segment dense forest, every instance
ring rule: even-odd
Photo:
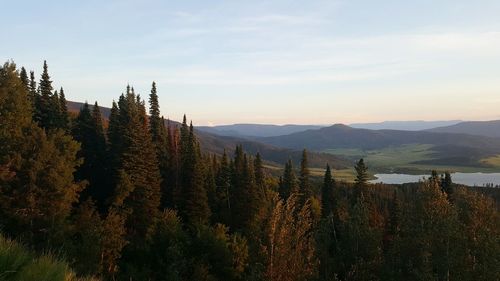
[[[221,155],[208,154],[201,149],[192,125],[185,118],[179,127],[161,117],[156,84],[152,83],[148,103],[129,86],[113,103],[109,120],[104,120],[97,103],[83,106],[78,114],[68,112],[63,88],[54,89],[46,62],[39,80],[35,74],[8,61],[0,69],[0,232],[0,280],[74,280],[78,277],[100,280],[270,280],[274,281],[311,280],[500,280],[500,218],[496,202],[483,192],[454,184],[449,174],[442,176],[435,173],[419,184],[399,185],[368,184],[367,164],[361,159],[354,167],[357,176],[354,183],[338,181],[329,165],[320,181],[311,175],[305,149],[299,168],[288,160],[279,179],[264,168],[264,161],[259,154],[249,156],[241,145]],[[61,274],[50,273],[54,266],[62,268]]]

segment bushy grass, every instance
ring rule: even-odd
[[[92,278],[78,278],[65,262],[61,261],[52,255],[48,254],[40,256],[37,256],[27,250],[25,247],[14,241],[6,238],[0,235],[0,281],[72,281],[86,281],[97,280]]]

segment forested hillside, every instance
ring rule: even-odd
[[[284,158],[280,177],[273,177],[265,167],[258,147],[254,148],[255,154],[248,154],[247,142],[235,147],[234,152],[210,153],[203,149],[193,127],[185,116],[180,126],[166,126],[159,107],[157,86],[153,81],[147,102],[128,85],[113,103],[105,127],[100,106],[84,104],[76,115],[69,114],[64,89],[54,89],[46,62],[38,80],[34,73],[7,61],[0,69],[0,228],[5,237],[18,241],[36,253],[57,252],[64,256],[77,276],[90,276],[102,280],[266,280],[279,281],[330,280],[500,280],[500,217],[495,201],[484,193],[454,184],[449,173],[441,176],[434,172],[426,181],[410,186],[368,184],[367,164],[361,158],[355,165],[356,180],[353,184],[336,180],[335,170],[326,164],[322,179],[312,178],[310,166],[310,153],[301,149],[299,164]],[[9,280],[10,271],[0,242],[0,280]],[[376,146],[378,138],[371,138]]]

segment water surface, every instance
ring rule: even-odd
[[[480,172],[476,173],[451,173],[453,183],[457,183],[472,186],[483,186],[489,184],[500,185],[500,173],[483,173]],[[371,180],[370,183],[376,183],[399,184],[417,182],[429,177],[429,175],[420,175],[398,174],[376,174],[377,179]]]

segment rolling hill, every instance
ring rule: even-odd
[[[439,127],[427,130],[430,132],[451,133],[466,134],[483,136],[500,138],[500,120],[494,120],[492,121],[474,121],[462,122],[454,125],[448,126]]]
[[[315,130],[310,130],[296,133],[285,136],[258,138],[259,141],[267,144],[294,149],[305,147],[314,151],[329,151],[334,154],[345,156],[353,155],[360,156],[353,150],[369,152],[385,150],[386,153],[400,149],[404,146],[413,145],[427,145],[424,152],[428,155],[421,159],[416,159],[411,163],[426,165],[442,165],[459,166],[482,167],[486,166],[481,160],[487,157],[491,157],[500,154],[500,138],[495,138],[462,134],[440,133],[421,131],[379,130],[357,129],[341,124],[337,124],[332,126]],[[400,153],[405,154],[404,149]]]

